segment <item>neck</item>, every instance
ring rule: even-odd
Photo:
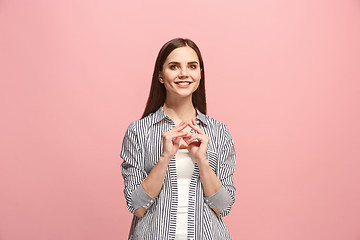
[[[196,117],[197,115],[195,108],[192,103],[192,96],[190,96],[186,98],[178,98],[174,99],[169,97],[166,98],[163,108],[165,115],[172,119],[175,123],[176,124],[182,121],[190,121]]]

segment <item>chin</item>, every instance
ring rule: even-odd
[[[176,95],[177,97],[184,98],[191,97],[192,96],[194,91],[190,91],[192,92],[182,93],[180,93],[178,92],[173,95]]]
[[[191,94],[177,94],[178,97],[183,98],[187,98],[192,96],[192,92]]]

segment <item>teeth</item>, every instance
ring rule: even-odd
[[[180,82],[176,84],[183,85],[189,85],[191,83],[187,82]]]

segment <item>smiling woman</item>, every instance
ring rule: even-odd
[[[206,115],[205,81],[204,66],[200,51],[194,42],[188,39],[177,38],[168,42],[161,48],[156,61],[149,97],[142,118],[131,123],[125,134],[120,155],[123,160],[121,167],[125,187],[124,192],[129,211],[134,214],[132,225],[130,230],[129,239],[203,239],[207,240],[222,239],[231,239],[230,234],[222,220],[230,211],[235,201],[235,188],[233,182],[233,174],[235,170],[235,152],[232,137],[226,125]]]
[[[198,88],[201,77],[201,70],[202,69],[198,68],[199,62],[198,57],[196,53],[191,47],[186,46],[175,49],[170,53],[165,62],[162,71],[160,71],[159,76],[160,82],[166,86],[168,97],[172,94],[177,94],[177,87],[185,88],[192,93]],[[188,96],[190,93],[182,91],[178,94]]]

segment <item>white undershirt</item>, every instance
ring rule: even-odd
[[[175,239],[180,240],[187,239],[187,219],[188,207],[189,191],[189,187],[192,175],[194,168],[195,161],[190,157],[188,149],[179,149],[175,155],[176,165],[176,169],[178,185],[178,204],[177,213],[176,230]]]

